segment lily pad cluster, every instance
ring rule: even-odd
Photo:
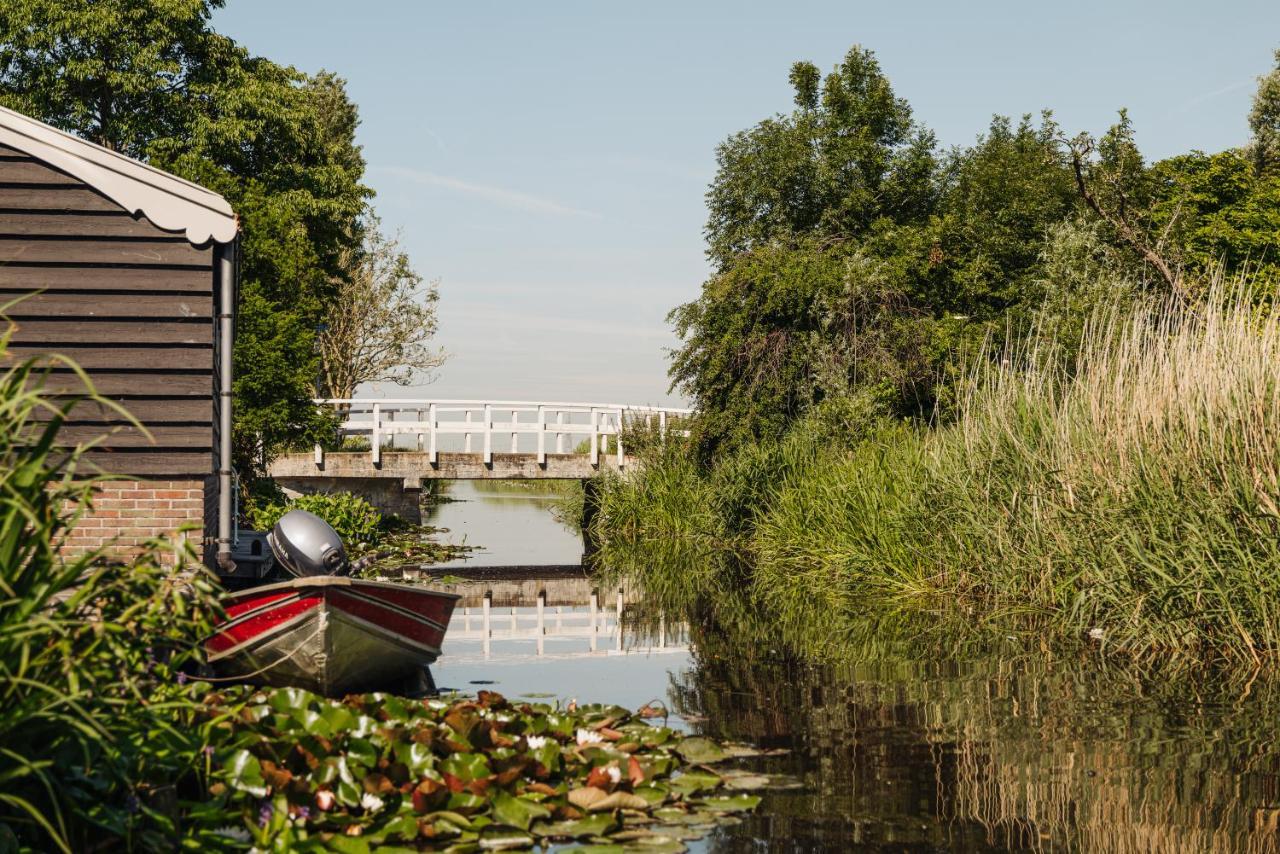
[[[484,690],[475,698],[412,700],[384,694],[355,695],[333,701],[296,688],[254,693],[243,690],[207,694],[204,705],[218,735],[208,801],[190,814],[206,828],[203,839],[218,846],[297,851],[496,850],[556,846],[559,850],[677,852],[715,827],[757,807],[761,797],[748,791],[772,784],[769,777],[723,766],[727,760],[761,754],[752,748],[685,736],[653,720],[659,713],[647,707],[634,714],[616,705],[559,706],[513,701]]]

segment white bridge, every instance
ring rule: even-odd
[[[660,441],[672,431],[686,433],[682,422],[691,414],[689,409],[610,403],[575,403],[496,400],[399,399],[324,399],[316,403],[334,408],[339,416],[338,437],[341,450],[326,450],[317,444],[313,452],[284,454],[272,462],[269,472],[278,479],[323,478],[339,479],[400,478],[407,489],[415,489],[423,479],[588,479],[602,469],[621,471],[631,464],[627,449],[630,437],[644,435]]]

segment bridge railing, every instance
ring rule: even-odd
[[[509,438],[510,453],[520,453],[520,437],[532,435],[538,465],[545,464],[550,446],[556,454],[570,453],[585,437],[592,466],[598,465],[601,455],[610,453],[610,444],[620,467],[624,464],[625,454],[622,438],[624,428],[643,425],[665,436],[669,429],[679,429],[678,422],[692,413],[687,409],[622,404],[566,403],[490,400],[393,399],[319,399],[316,404],[334,407],[340,415],[339,438],[368,437],[372,462],[378,465],[385,442],[394,445],[396,435],[414,436],[417,450],[426,451],[432,464],[436,464],[444,437],[461,436],[463,453],[474,453],[477,441],[485,464],[491,463],[495,450]],[[323,462],[323,450],[319,444],[315,449],[317,465]]]

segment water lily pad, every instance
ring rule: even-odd
[[[596,813],[581,819],[553,822],[539,822],[532,826],[533,834],[544,837],[581,839],[604,836],[617,827],[617,821],[613,813]]]
[[[478,842],[482,850],[506,850],[531,847],[534,843],[533,837],[526,832],[515,828],[496,825],[490,825],[481,830]]]
[[[710,739],[702,737],[690,737],[682,740],[675,748],[677,753],[688,762],[698,764],[719,762],[729,757],[724,749]]]
[[[671,779],[669,783],[672,790],[688,794],[715,789],[720,786],[722,779],[720,775],[707,771],[686,771]]]
[[[772,781],[771,777],[767,775],[749,773],[735,770],[723,775],[723,782],[726,788],[741,791],[754,791],[768,787]]]
[[[242,791],[259,798],[264,797],[268,794],[266,785],[259,760],[248,751],[242,749],[233,753],[226,765],[227,781],[232,788]]]
[[[514,797],[500,790],[493,799],[493,817],[497,822],[519,828],[523,830],[528,830],[532,822],[537,819],[546,818],[551,815],[551,811],[542,805],[523,798]]]
[[[742,812],[754,810],[761,803],[761,797],[756,795],[735,795],[733,796],[718,796],[702,798],[698,802],[699,806],[718,812]]]

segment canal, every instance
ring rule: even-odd
[[[691,851],[1276,851],[1280,842],[1280,684],[1262,674],[1187,675],[1108,664],[1088,651],[1067,656],[1015,647],[979,650],[868,632],[840,660],[817,666],[790,659],[772,644],[768,628],[743,619],[730,628],[708,620],[704,605],[685,608],[623,576],[591,577],[581,567],[581,540],[554,512],[563,497],[545,490],[454,484],[431,518],[451,539],[481,549],[441,571],[469,576],[452,588],[464,595],[433,673],[440,688],[471,692],[484,688],[515,698],[665,706],[671,724],[686,730],[786,751],[750,765],[790,783],[763,793],[760,811],[689,846]]]

